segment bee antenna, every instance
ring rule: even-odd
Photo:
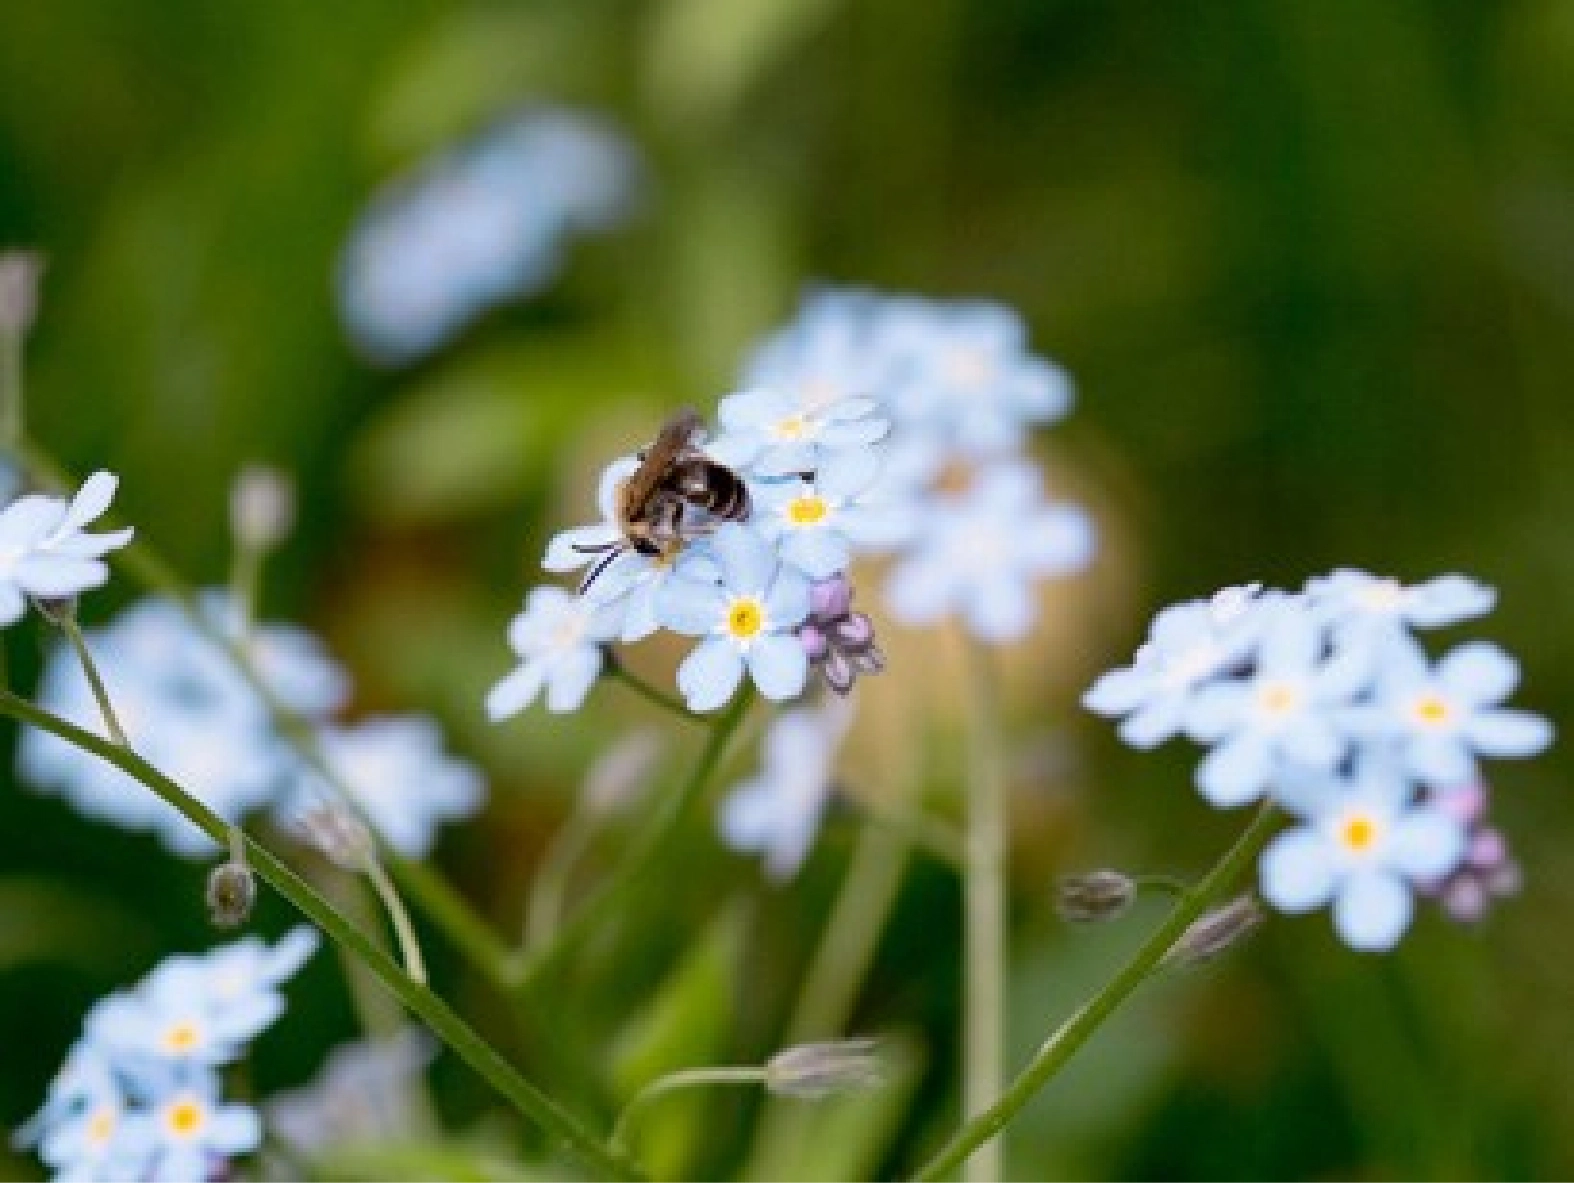
[[[591,545],[577,544],[571,544],[571,549],[579,553],[592,554],[602,553],[619,545],[617,540]]]
[[[612,544],[607,548],[609,552],[601,558],[581,582],[578,591],[582,596],[595,581],[617,557],[623,553],[628,548],[618,544]]]

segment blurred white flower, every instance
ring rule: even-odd
[[[556,714],[577,711],[600,673],[605,660],[602,645],[617,634],[616,610],[553,586],[539,586],[528,594],[525,609],[514,618],[508,629],[508,642],[520,660],[520,666],[493,686],[486,699],[487,716],[496,723],[528,708],[545,689],[548,709]]]
[[[129,543],[134,533],[128,528],[101,534],[87,533],[85,528],[107,511],[118,485],[118,477],[102,471],[93,474],[70,500],[39,494],[25,495],[0,508],[0,627],[17,622],[25,612],[28,598],[64,600],[105,583],[109,574],[102,556]]]

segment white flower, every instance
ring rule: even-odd
[[[883,438],[891,428],[888,420],[876,413],[880,405],[872,398],[843,396],[838,392],[800,385],[789,390],[757,389],[732,394],[722,399],[717,410],[723,433],[707,447],[713,457],[751,473],[766,477],[811,471],[843,449],[864,447]]]
[[[933,624],[949,614],[957,614],[973,633],[986,641],[1005,642],[1021,638],[1032,628],[1037,609],[1034,584],[1039,579],[1070,574],[1084,568],[1092,558],[1095,543],[1092,523],[1080,507],[1046,502],[1037,469],[1023,461],[989,466],[962,494],[938,498],[922,514],[924,526],[913,546],[899,559],[885,590],[892,612],[903,624]]]
[[[678,667],[678,685],[692,711],[714,710],[732,697],[747,670],[763,696],[777,702],[800,695],[808,674],[809,657],[793,630],[807,618],[810,607],[809,582],[803,575],[780,565],[771,548],[755,531],[731,522],[719,528],[710,542],[715,566],[707,558],[697,567],[680,562],[679,571],[664,587],[657,608],[661,621],[676,632],[705,638]]]
[[[775,481],[758,481],[750,485],[755,517],[753,524],[767,538],[775,542],[782,559],[813,579],[825,579],[847,569],[855,553],[877,552],[897,545],[915,533],[919,520],[914,508],[882,497],[879,487],[880,461],[872,450],[846,450],[826,459],[810,479],[791,477]]]
[[[1287,912],[1305,912],[1332,902],[1335,927],[1348,946],[1361,950],[1386,950],[1395,945],[1408,926],[1413,910],[1412,889],[1416,883],[1438,880],[1457,866],[1465,851],[1464,828],[1458,817],[1429,803],[1410,804],[1411,786],[1397,771],[1367,760],[1352,781],[1334,781],[1320,794],[1302,794],[1296,802],[1306,821],[1274,838],[1261,859],[1261,889],[1266,901]]]
[[[218,1078],[210,1073],[191,1073],[176,1081],[146,1108],[127,1115],[128,1131],[148,1156],[152,1166],[145,1178],[151,1183],[187,1183],[212,1177],[215,1163],[257,1150],[263,1133],[258,1115],[249,1105],[222,1102]]]
[[[529,592],[525,609],[512,620],[508,632],[509,644],[521,661],[520,666],[493,686],[486,699],[487,715],[495,722],[508,718],[529,707],[545,688],[548,709],[556,714],[577,711],[600,673],[604,662],[603,644],[618,634],[615,611],[584,597],[576,597],[557,587],[541,586]]]
[[[767,872],[774,879],[783,880],[795,874],[812,845],[834,786],[833,775],[836,754],[854,716],[849,700],[833,697],[821,708],[799,708],[785,711],[773,721],[762,743],[763,766],[759,774],[737,786],[722,804],[719,822],[724,841],[735,850],[762,853]]]
[[[1442,575],[1414,585],[1405,585],[1395,578],[1376,576],[1358,569],[1340,568],[1323,577],[1308,580],[1305,593],[1314,608],[1327,614],[1336,626],[1437,628],[1452,625],[1487,614],[1494,607],[1496,591],[1468,577],[1456,574]]]
[[[475,767],[445,754],[442,733],[435,723],[423,717],[370,718],[348,727],[327,726],[318,731],[319,744],[326,763],[346,787],[374,829],[391,848],[410,858],[422,858],[430,851],[440,823],[472,816],[481,806],[485,796],[484,779]],[[288,819],[310,809],[313,804],[335,799],[333,790],[303,762],[299,780],[280,808],[280,818]]]
[[[125,1092],[106,1060],[88,1044],[79,1043],[70,1051],[65,1064],[50,1085],[44,1106],[16,1135],[17,1146],[36,1146],[40,1158],[62,1179],[90,1179],[143,1178],[150,1164],[148,1147],[125,1122],[128,1101]]]
[[[27,598],[66,599],[103,584],[109,577],[104,555],[129,543],[134,532],[129,528],[102,534],[88,534],[85,528],[107,511],[119,482],[117,476],[101,471],[92,475],[71,500],[38,494],[25,495],[0,509],[0,627],[14,623],[25,613]]]
[[[191,623],[183,607],[154,598],[132,606],[103,629],[88,630],[87,638],[120,722],[137,752],[229,822],[268,802],[294,760],[274,730],[265,705],[225,655]],[[200,829],[117,768],[48,733],[27,728],[19,745],[18,764],[22,777],[40,790],[58,792],[84,814],[133,830],[153,831],[174,851],[192,857],[210,855],[215,845]],[[258,625],[250,641],[264,680],[287,705],[309,719],[319,719],[341,704],[347,693],[347,679],[311,635],[291,626]],[[37,693],[42,707],[102,736],[104,724],[75,652],[62,644],[51,653]],[[207,594],[202,609],[226,628],[235,614],[221,595]]]

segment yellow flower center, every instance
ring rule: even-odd
[[[1258,699],[1261,709],[1267,714],[1279,716],[1285,715],[1296,708],[1300,700],[1300,695],[1295,687],[1285,682],[1269,682],[1259,690]]]
[[[787,516],[790,522],[799,526],[813,525],[821,521],[827,516],[829,509],[824,499],[817,494],[806,494],[792,500],[787,507]]]
[[[1371,848],[1378,836],[1378,826],[1370,816],[1363,814],[1353,814],[1342,823],[1340,837],[1345,846],[1353,853],[1363,853]]]
[[[106,1105],[97,1110],[89,1120],[87,1125],[86,1136],[90,1143],[101,1146],[109,1142],[113,1135],[117,1125],[117,1113],[114,1107]]]
[[[204,1107],[196,1101],[188,1098],[176,1101],[165,1110],[165,1120],[170,1132],[177,1136],[188,1138],[198,1133],[206,1122],[206,1112]]]
[[[741,640],[750,639],[760,632],[764,623],[764,608],[756,598],[746,597],[734,601],[728,612],[726,623],[727,630],[735,638]]]
[[[806,433],[808,425],[803,415],[793,415],[778,421],[774,426],[773,432],[780,439],[788,441],[798,441]]]
[[[1452,712],[1448,703],[1435,694],[1423,695],[1416,701],[1413,708],[1415,716],[1422,724],[1430,726],[1440,726],[1448,723]]]
[[[171,1054],[182,1054],[190,1051],[200,1043],[200,1030],[194,1022],[186,1021],[175,1024],[166,1031],[163,1041],[166,1051]]]

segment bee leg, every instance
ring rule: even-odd
[[[607,552],[592,568],[581,582],[578,590],[579,594],[583,595],[612,562],[623,553],[627,548],[621,544],[615,544],[606,548]]]

